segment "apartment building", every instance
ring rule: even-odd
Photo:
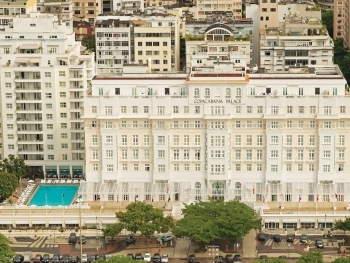
[[[246,55],[241,51],[232,52],[233,61],[219,62],[191,57],[190,74],[151,73],[151,69],[141,65],[131,65],[119,76],[96,76],[92,82],[92,92],[84,101],[84,117],[86,142],[86,173],[87,181],[82,184],[81,192],[86,200],[92,200],[99,196],[104,200],[134,200],[137,194],[139,200],[167,201],[204,200],[209,196],[228,200],[233,199],[251,202],[322,202],[350,200],[350,180],[346,179],[350,171],[350,165],[345,162],[350,151],[345,142],[350,139],[350,130],[348,98],[345,89],[346,82],[337,66],[292,66],[282,72],[269,73],[257,68],[245,66]]]
[[[334,10],[334,2],[336,1],[330,0],[319,0],[321,1],[317,1],[317,3],[322,13],[329,11]]]
[[[113,74],[122,72],[123,68],[125,64],[135,63],[142,64],[151,63],[153,71],[167,72],[179,70],[179,26],[177,16],[162,14],[146,14],[142,16],[135,15],[115,16],[99,16],[95,26],[96,42],[97,70],[98,74]]]
[[[295,65],[305,65],[311,67],[315,65],[333,65],[333,50],[334,44],[326,29],[324,29],[321,20],[316,17],[311,18],[299,16],[297,13],[291,13],[285,16],[284,22],[281,22],[279,28],[268,28],[260,30],[260,65],[270,72],[279,71],[283,71],[289,67]]]
[[[216,19],[223,16],[234,20],[243,19],[242,10],[242,1],[240,0],[227,1],[223,0],[214,1],[204,0],[197,0],[195,6],[189,9],[192,13],[195,20],[204,21],[210,19]]]
[[[345,18],[346,14],[345,14],[347,10],[345,8],[345,0],[340,0],[338,1],[334,1],[334,5],[333,22],[333,39],[342,38],[344,39],[346,37],[345,34]]]
[[[279,5],[277,0],[262,0],[260,1],[259,2],[259,10],[260,20],[259,27],[260,29],[271,28],[276,28],[279,26],[278,21],[278,5]]]
[[[215,23],[206,28],[201,36],[203,36],[203,40],[198,40],[198,36],[194,35],[193,39],[191,34],[186,36],[186,68],[188,73],[193,64],[192,59],[196,58],[198,62],[206,64],[204,61],[211,60],[219,63],[232,61],[235,57],[237,51],[244,53],[244,64],[251,64],[252,47],[251,40],[251,35],[238,35],[234,36],[234,29],[229,24]]]
[[[37,10],[36,0],[18,0],[14,1],[2,0],[4,1],[0,1],[0,13],[1,25],[6,25],[11,21],[7,20],[13,16],[22,14],[26,14],[30,12],[36,12]]]
[[[47,177],[82,177],[84,172],[84,132],[80,113],[83,102],[83,95],[90,85],[91,80],[94,74],[94,55],[80,52],[85,49],[76,41],[72,28],[60,22],[57,16],[50,14],[30,13],[30,14],[13,17],[13,25],[4,27],[0,32],[1,43],[0,48],[1,57],[0,61],[1,101],[3,105],[1,127],[2,152],[1,159],[11,154],[23,158],[28,166],[32,168],[42,169]]]
[[[73,1],[71,0],[64,0],[60,1],[54,0],[38,0],[37,3],[37,11],[42,13],[51,14],[58,16],[59,21],[61,21],[67,25],[65,26],[72,27],[73,27]]]
[[[93,25],[95,23],[97,16],[101,14],[102,12],[102,1],[100,0],[73,0],[73,6],[72,4],[73,12],[73,21],[84,21],[88,22]]]

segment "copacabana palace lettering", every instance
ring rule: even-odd
[[[194,104],[224,104],[222,103],[231,104],[237,104],[241,103],[241,99],[228,99],[222,100],[224,99],[195,99],[194,102]]]

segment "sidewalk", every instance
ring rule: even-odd
[[[252,230],[245,236],[244,236],[242,244],[243,248],[243,253],[242,257],[247,258],[256,258],[257,254],[256,245],[256,234],[257,236],[256,230]]]

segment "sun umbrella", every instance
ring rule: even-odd
[[[34,183],[34,181],[33,180],[29,180],[28,183]]]

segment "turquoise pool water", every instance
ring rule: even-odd
[[[46,206],[44,205],[53,206],[58,206],[60,205],[67,206],[71,204],[78,190],[79,186],[56,185],[41,185],[37,190],[32,197],[28,203],[28,206],[32,205],[41,206]]]

